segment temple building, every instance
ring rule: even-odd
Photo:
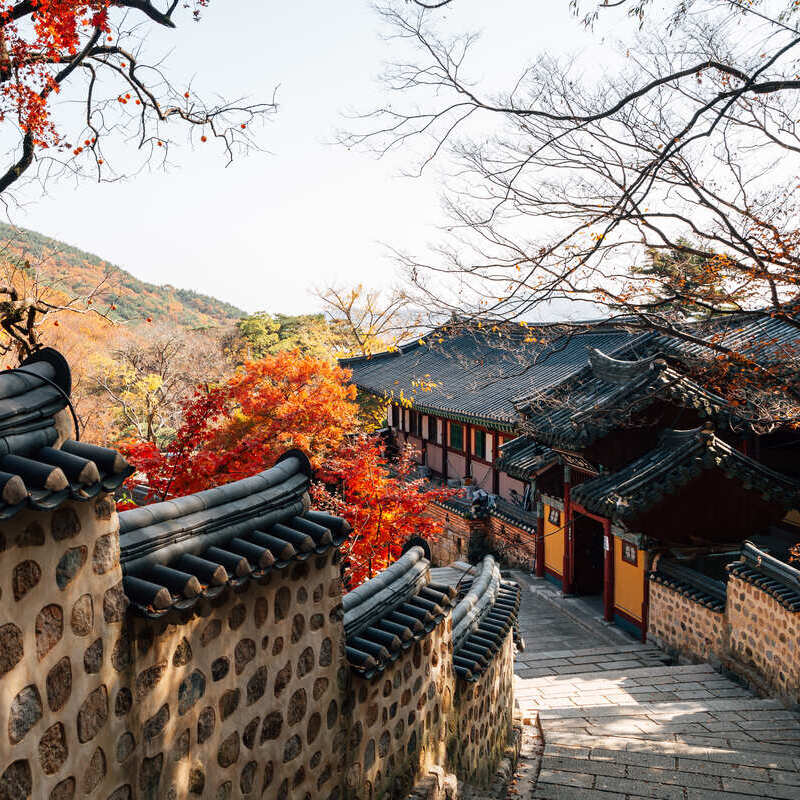
[[[596,598],[598,613],[643,638],[647,636],[650,579],[660,556],[689,560],[726,553],[732,562],[746,540],[763,541],[766,535],[800,542],[800,467],[790,447],[800,442],[796,432],[779,428],[764,436],[749,423],[747,408],[733,406],[693,377],[689,363],[704,345],[606,327],[583,334],[548,339],[530,325],[521,333],[506,333],[505,340],[474,328],[449,335],[435,332],[422,342],[382,357],[348,360],[355,385],[390,402],[387,422],[398,441],[412,443],[435,479],[461,478],[469,493],[473,484],[497,495],[483,514],[458,514],[458,500],[430,512],[445,518],[450,540],[483,538],[486,547],[554,582],[567,594]],[[794,326],[772,320],[742,323],[733,319],[718,337],[728,335],[739,343],[769,340],[769,349],[762,346],[757,358],[792,358],[798,337]],[[483,452],[483,436],[492,436],[493,458],[476,459],[476,448]],[[435,388],[419,392],[422,379]],[[446,545],[437,549],[452,557]]]

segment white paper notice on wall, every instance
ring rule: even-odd
[[[608,536],[604,536],[604,550],[606,551],[610,551],[610,539]]]

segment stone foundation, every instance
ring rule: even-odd
[[[535,534],[511,523],[493,516],[489,516],[486,534],[488,546],[505,565],[533,572],[535,568]]]
[[[730,626],[730,652],[733,659],[746,667],[755,669],[769,690],[800,703],[800,613],[792,613],[767,592],[731,574],[728,583],[727,615]]]

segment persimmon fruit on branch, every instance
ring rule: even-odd
[[[0,169],[0,193],[5,192],[36,163],[41,180],[63,173],[80,176],[90,174],[98,180],[113,180],[124,174],[114,169],[104,148],[108,139],[134,140],[146,159],[156,156],[163,161],[171,143],[172,122],[181,122],[203,141],[214,138],[222,143],[229,160],[255,146],[249,127],[254,121],[275,110],[274,102],[250,104],[242,101],[223,101],[209,105],[188,88],[174,86],[159,62],[151,64],[140,60],[143,42],[153,27],[174,29],[179,11],[191,12],[185,16],[197,20],[210,0],[84,0],[0,0],[0,129],[18,139],[9,163]],[[82,105],[80,129],[68,131],[59,124],[57,98],[64,93]]]

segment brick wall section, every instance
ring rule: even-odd
[[[535,534],[491,515],[487,521],[487,543],[503,562],[513,567],[533,571],[535,567]]]
[[[784,607],[766,592],[734,575],[729,575],[727,594],[727,612],[730,625],[730,649],[732,657],[746,667],[754,667],[765,680],[768,687],[776,693],[800,703],[800,613],[793,613]]]
[[[443,533],[435,542],[429,542],[431,549],[431,560],[432,566],[445,566],[455,561],[462,560],[467,560],[471,544],[478,538],[484,538],[486,529],[486,520],[480,519],[468,519],[437,504],[432,504],[426,509],[426,514],[440,523],[444,529]]]
[[[425,774],[431,767],[445,763],[445,744],[448,719],[451,715],[455,683],[450,642],[451,624],[449,618],[421,642],[417,642],[380,676],[368,681],[353,674],[343,717],[349,749],[344,798],[385,798],[402,796],[409,791],[420,774]]]
[[[263,791],[280,800],[292,797],[328,798],[338,782],[337,754],[344,752],[345,737],[337,735],[345,669],[342,664],[343,635],[338,561],[332,552],[272,573],[266,586],[249,583],[240,594],[232,591],[215,607],[209,606],[181,626],[136,618],[130,625],[132,664],[118,676],[123,690],[132,692],[133,706],[122,718],[126,731],[113,743],[112,756],[119,763],[122,750],[127,755],[117,770],[138,776],[138,800],[171,800],[186,796],[231,798],[260,797]]]
[[[31,797],[43,800],[65,800],[86,796],[124,800],[131,796],[118,772],[114,742],[126,726],[113,712],[119,674],[115,669],[126,606],[122,591],[115,506],[109,498],[101,497],[85,503],[67,503],[52,514],[24,511],[2,525],[0,532],[0,723],[0,797]]]
[[[449,739],[448,746],[454,770],[462,779],[478,786],[488,786],[494,776],[510,737],[514,702],[513,693],[513,637],[509,631],[502,647],[480,679],[474,683],[458,681],[455,703],[457,710],[457,726],[455,735]]]
[[[727,652],[727,625],[725,613],[714,611],[693,601],[684,595],[658,582],[650,581],[650,590],[648,636],[657,641],[664,649],[678,654],[687,659],[705,661],[712,657],[722,660]]]

